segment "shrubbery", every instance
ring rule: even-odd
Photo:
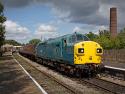
[[[125,28],[119,32],[116,38],[112,39],[114,38],[110,38],[110,34],[109,31],[105,30],[101,31],[99,31],[99,35],[93,34],[95,33],[90,32],[87,34],[86,34],[90,39],[90,40],[98,42],[104,49],[121,49],[125,48]]]
[[[5,39],[5,26],[3,25],[6,20],[6,17],[4,15],[3,10],[4,12],[4,7],[1,3],[0,1],[0,56],[2,56],[2,52],[1,47],[4,43]]]

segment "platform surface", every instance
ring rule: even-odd
[[[121,68],[125,69],[125,63],[121,63],[113,62],[115,63],[108,62],[104,62],[104,65],[114,67]]]
[[[15,61],[11,55],[5,55],[2,57],[0,57],[0,94],[42,94],[41,92],[33,82],[25,73],[21,68]]]

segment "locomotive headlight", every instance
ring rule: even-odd
[[[101,48],[97,48],[97,53],[102,53],[102,49]]]
[[[78,51],[78,53],[84,53],[84,48],[79,48]]]

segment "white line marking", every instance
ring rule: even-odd
[[[29,77],[36,85],[41,91],[43,94],[48,94],[38,83],[28,72],[23,68],[25,67],[21,67],[23,66],[13,57],[17,64],[19,64],[19,65],[23,70]]]
[[[106,68],[109,68],[118,70],[125,71],[125,69],[121,68],[114,67],[108,66],[105,65]]]

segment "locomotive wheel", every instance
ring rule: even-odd
[[[74,69],[72,69],[74,68],[70,69],[70,74],[73,75],[74,75]]]
[[[80,77],[81,79],[82,75],[82,71],[81,73],[80,69],[76,69],[75,74],[76,77]]]

